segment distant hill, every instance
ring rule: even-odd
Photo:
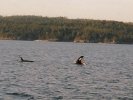
[[[58,41],[65,41],[80,42],[99,43],[124,43],[133,44],[133,23],[128,23],[113,21],[100,20],[82,19],[70,19],[63,17],[51,17],[31,16],[10,16],[6,17],[0,16],[0,39],[5,39],[24,40],[39,40]]]

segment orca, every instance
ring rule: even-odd
[[[84,58],[84,56],[81,56],[77,59],[76,64],[82,65],[85,65]]]
[[[35,62],[30,60],[25,60],[21,57],[20,56],[21,62]]]

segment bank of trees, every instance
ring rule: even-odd
[[[100,20],[80,19],[68,19],[64,17],[51,17],[31,16],[12,16],[6,17],[0,16],[0,39],[6,39],[25,40],[41,40],[60,41],[67,41],[86,42],[91,42],[96,43],[100,42],[107,43],[133,43],[133,23],[127,23],[112,21]]]

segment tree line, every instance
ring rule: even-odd
[[[128,23],[113,21],[101,20],[81,19],[69,19],[65,17],[52,17],[32,16],[8,16],[6,17],[0,16],[0,39],[4,39],[23,40],[40,40],[59,41],[68,41],[77,42],[81,42],[100,43],[98,42],[105,43],[128,43],[133,44],[133,23]]]

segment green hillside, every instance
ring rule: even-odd
[[[133,23],[126,23],[114,21],[99,20],[81,19],[70,19],[63,17],[51,17],[31,16],[10,16],[6,17],[0,16],[0,39],[5,39],[24,40],[40,40],[59,41],[68,41],[79,42],[102,43],[124,43],[133,44]]]

